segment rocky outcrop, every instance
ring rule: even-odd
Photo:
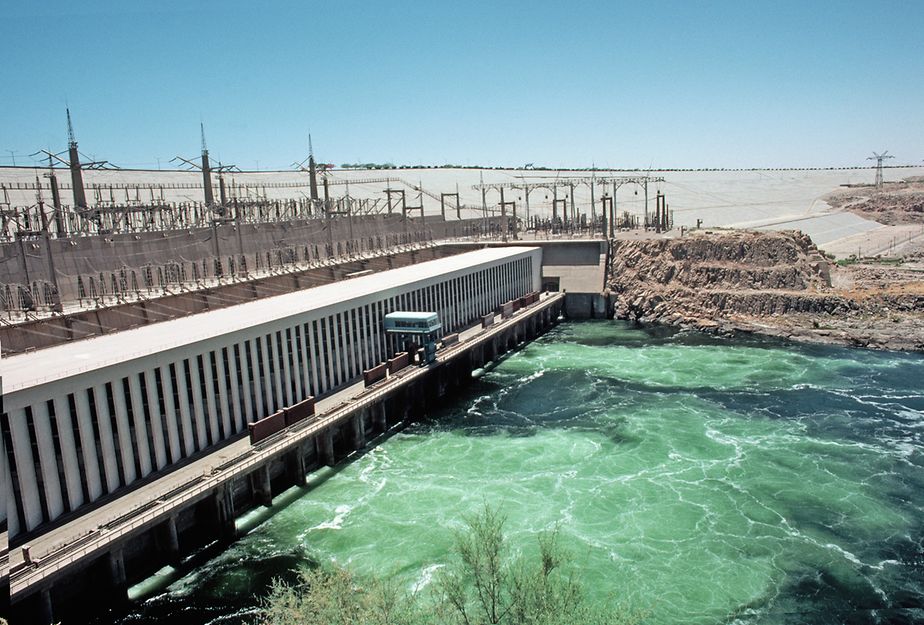
[[[900,181],[886,183],[883,189],[879,190],[871,186],[861,186],[838,190],[826,196],[825,201],[834,208],[847,210],[861,216],[887,225],[908,224],[919,224],[924,222],[924,181],[917,177],[913,177]]]
[[[806,236],[796,233],[727,232],[723,233],[698,233],[685,238],[615,241],[612,249],[609,278],[610,289],[618,295],[617,303],[619,315],[647,321],[659,321],[666,315],[723,311],[751,314],[781,314],[791,311],[827,311],[850,308],[847,302],[816,297],[822,290],[830,287],[830,268],[826,260]]]
[[[646,322],[664,323],[714,332],[744,331],[759,332],[809,340],[901,349],[924,349],[924,288],[844,290],[832,287],[832,273],[837,269],[822,255],[808,237],[797,232],[757,232],[733,231],[696,233],[685,238],[614,241],[610,258],[608,285],[615,298],[616,317]],[[896,324],[907,316],[908,323]]]

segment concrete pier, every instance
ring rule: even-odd
[[[226,541],[230,541],[234,539],[236,535],[234,498],[230,482],[225,482],[216,488],[213,498],[215,511],[215,523],[218,536],[220,540]],[[264,497],[268,497],[269,503],[261,502],[264,505],[272,505],[272,493],[270,484],[267,482]],[[265,475],[269,476],[268,470]]]
[[[254,500],[266,507],[271,507],[272,503],[272,494],[269,465],[263,465],[251,474],[251,481]]]
[[[305,483],[305,478],[308,471],[305,458],[304,445],[297,445],[294,449],[285,456],[286,472],[288,481],[297,486],[303,486]]]
[[[388,429],[387,415],[385,403],[383,402],[377,406],[377,408],[374,412],[374,420],[376,431],[377,433],[381,434],[387,431]]]
[[[109,553],[108,559],[110,574],[111,592],[111,596],[114,601],[119,602],[127,600],[127,592],[128,586],[125,565],[124,554],[122,545],[115,545]]]
[[[161,548],[167,553],[167,562],[174,565],[180,561],[180,549],[179,538],[176,515],[170,515],[161,527]]]
[[[332,433],[329,429],[323,431],[317,436],[318,452],[321,462],[325,466],[333,466],[335,463],[335,456],[333,444],[333,437]]]
[[[365,447],[366,443],[365,422],[363,411],[352,418],[351,425],[353,436],[353,445],[354,449],[359,450]]]

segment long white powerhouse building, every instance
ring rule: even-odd
[[[3,395],[1,467],[8,497],[3,511],[11,539],[205,450],[245,431],[246,424],[311,395],[320,396],[348,382],[395,353],[381,328],[384,315],[395,310],[438,311],[446,333],[454,332],[506,301],[541,288],[541,249],[521,247],[484,249],[109,335],[79,341],[1,360]]]

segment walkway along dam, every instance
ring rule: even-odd
[[[270,504],[275,493],[303,481],[310,469],[339,462],[380,434],[434,406],[455,387],[471,379],[471,372],[554,324],[565,309],[565,294],[553,292],[538,296],[545,279],[541,246],[491,247],[199,314],[16,355],[3,360],[3,455],[0,464],[7,495],[6,519],[10,549],[6,554],[13,622],[49,623],[66,615],[68,607],[100,595],[109,603],[126,599],[128,586],[210,542],[235,538],[235,517],[253,507]],[[443,322],[444,338],[435,363],[413,367],[397,341],[383,332],[382,318],[395,310],[435,311]],[[290,426],[277,432],[265,428],[271,417]],[[253,443],[247,429],[256,430],[260,441]],[[597,251],[599,242],[585,242]]]

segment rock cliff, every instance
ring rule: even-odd
[[[924,350],[924,283],[914,273],[896,283],[890,275],[883,280],[884,271],[876,274],[881,283],[872,283],[856,269],[839,269],[828,261],[807,236],[797,232],[764,232],[726,231],[695,233],[684,238],[613,241],[610,258],[608,286],[615,297],[616,317],[720,332],[743,331],[779,335],[798,339],[895,349]]]

